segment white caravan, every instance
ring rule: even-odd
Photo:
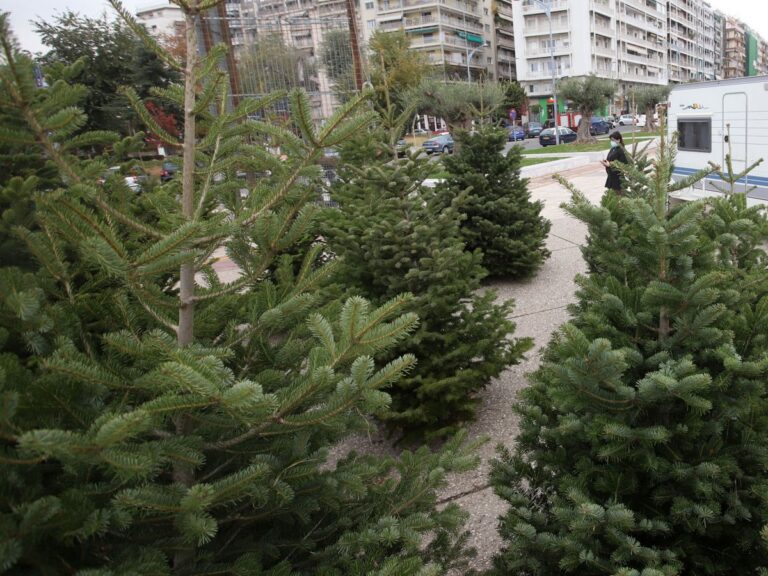
[[[749,204],[768,203],[768,76],[752,77],[678,85],[673,88],[669,96],[668,127],[670,137],[675,131],[679,134],[678,151],[673,178],[677,180],[684,178],[707,166],[710,161],[721,166],[723,172],[727,171],[725,158],[729,151],[729,141],[732,158],[733,172],[737,174],[762,157],[765,161],[748,175],[738,181],[737,192],[748,191]],[[716,185],[724,185],[719,176],[713,175],[695,185],[694,189],[685,190],[671,195],[679,200],[692,200],[714,195],[717,191]]]

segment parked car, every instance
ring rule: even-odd
[[[632,125],[635,124],[635,120],[636,120],[635,116],[631,114],[625,114],[620,116],[618,122],[620,126],[628,125]]]
[[[163,162],[160,177],[161,182],[166,182],[174,178],[179,169],[179,166],[173,162],[167,161]]]
[[[404,139],[399,139],[396,144],[395,147],[398,157],[404,157],[407,153],[410,148],[410,144]]]
[[[543,128],[542,124],[538,122],[530,122],[526,127],[526,134],[528,138],[538,138]]]
[[[525,140],[526,136],[525,130],[520,126],[509,126],[508,129],[508,141],[516,141],[520,140],[521,141]]]
[[[556,145],[557,141],[556,142],[555,128],[550,128],[542,131],[539,137],[539,142],[542,147],[553,145]],[[567,143],[574,142],[577,138],[577,134],[569,128],[562,126],[558,128],[560,143]]]
[[[452,153],[454,148],[454,141],[449,134],[439,135],[426,141],[422,144],[422,148],[427,154],[438,153]]]
[[[139,167],[133,167],[128,174],[122,176],[125,184],[130,190],[136,193],[140,193],[142,190],[142,184],[148,182],[148,177],[144,170]],[[108,179],[121,173],[121,166],[112,166],[105,171],[98,180],[98,183],[103,185]]]
[[[604,119],[610,126],[612,130],[618,126],[618,122],[615,118],[611,116],[604,117]]]
[[[592,117],[590,120],[590,134],[593,136],[607,134],[611,131],[611,125],[602,118],[600,117]]]

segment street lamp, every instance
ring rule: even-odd
[[[558,120],[557,82],[557,74],[554,53],[555,49],[552,25],[552,4],[553,0],[543,1],[545,0],[531,0],[533,3],[544,11],[548,19],[549,27],[549,34],[550,62],[552,70],[552,82],[554,122],[554,129],[556,140],[556,144],[560,144]]]
[[[490,42],[486,40],[483,44],[481,44],[470,51],[467,44],[467,83],[471,82],[471,74],[470,67],[471,59],[479,49],[490,46]],[[464,41],[468,43],[468,40]]]

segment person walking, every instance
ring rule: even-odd
[[[605,185],[606,188],[613,190],[620,194],[622,190],[622,175],[620,171],[611,164],[618,162],[626,163],[628,162],[624,146],[623,138],[620,132],[614,131],[609,137],[611,148],[605,160],[601,161],[606,170],[608,176]]]

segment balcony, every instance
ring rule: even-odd
[[[639,10],[657,17],[666,17],[665,10],[658,10],[655,6],[650,6],[643,0],[623,0],[625,4]],[[660,4],[656,4],[657,7]]]
[[[532,13],[544,13],[546,10],[533,1],[525,0],[523,4],[523,12],[527,14]],[[568,9],[568,0],[554,0],[548,3],[548,4],[552,12],[566,10]]]
[[[463,2],[459,0],[388,0],[379,3],[378,8],[379,13],[383,13],[395,11],[401,11],[408,8],[415,7],[438,6],[446,7],[473,14],[479,14],[479,10],[478,5],[474,2]]]
[[[612,58],[616,56],[616,51],[609,46],[594,46],[593,44],[592,50],[593,54],[609,58]]]
[[[550,80],[552,79],[552,73],[548,70],[541,70],[534,72],[526,70],[517,72],[521,81]],[[570,66],[558,67],[558,77],[569,76],[571,71]]]
[[[524,25],[523,32],[525,36],[531,36],[548,35],[550,32],[550,27],[548,22],[545,22],[540,25]],[[553,22],[551,30],[553,34],[566,34],[570,32],[570,24],[567,22]]]
[[[525,58],[547,58],[551,57],[551,52],[548,47],[533,46],[527,47],[524,54]],[[554,52],[555,57],[571,54],[571,48],[569,42],[568,44],[555,45]]]

